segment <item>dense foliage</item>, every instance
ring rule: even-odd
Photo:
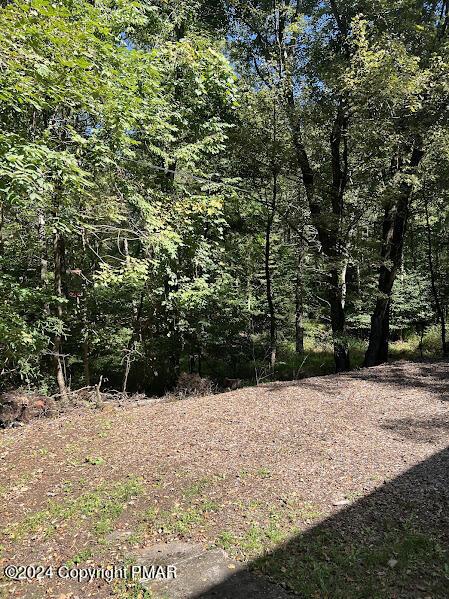
[[[0,202],[0,345],[1,387],[25,384],[65,396],[67,388],[93,384],[101,378],[108,387],[161,393],[173,386],[182,370],[207,374],[221,383],[228,377],[262,380],[268,376],[297,377],[304,370],[327,371],[332,353],[337,371],[365,361],[368,366],[387,360],[389,343],[404,348],[447,354],[446,326],[449,298],[448,188],[449,166],[449,18],[447,2],[407,0],[364,2],[172,0],[15,0],[0,7]]]

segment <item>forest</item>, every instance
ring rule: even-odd
[[[0,599],[449,599],[449,0],[0,0]]]
[[[2,0],[0,7],[0,389],[25,387],[66,399],[69,390],[100,384],[105,388],[161,395],[175,387],[181,373],[195,373],[225,388],[229,379],[256,383],[382,364],[390,358],[437,358],[449,355],[446,333],[449,299],[449,1],[435,0]]]

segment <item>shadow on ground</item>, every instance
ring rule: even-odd
[[[417,388],[436,394],[441,401],[449,401],[449,363],[446,361],[428,363],[424,362],[418,363],[402,362],[392,363],[385,367],[372,368],[368,369],[366,368],[346,374],[351,378],[359,380],[374,381],[378,383],[392,386],[400,389]]]
[[[391,419],[382,424],[382,428],[398,433],[404,438],[412,440],[421,443],[434,443],[444,437],[449,439],[449,413],[446,415],[436,416],[430,419],[407,418]]]
[[[387,365],[373,368],[364,368],[340,374],[339,376],[352,380],[372,381],[379,385],[383,385],[399,389],[421,389],[436,395],[442,401],[449,401],[449,363],[445,361],[427,363],[423,362],[400,362],[392,362]],[[307,378],[290,382],[277,382],[264,384],[263,388],[267,393],[276,392],[286,387],[298,387],[307,388],[319,392],[324,392],[329,395],[340,395],[340,390],[329,384],[329,376],[334,379],[335,375]]]
[[[371,494],[357,501],[309,530],[299,534],[275,550],[251,563],[249,569],[263,574],[302,597],[338,599],[363,598],[449,598],[449,447],[383,485]],[[246,572],[238,572],[225,581],[196,596],[196,599],[262,599],[276,595],[261,591],[256,594],[246,586],[248,578]],[[428,422],[427,431],[440,424]]]

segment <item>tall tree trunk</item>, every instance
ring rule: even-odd
[[[131,264],[131,259],[129,251],[129,245],[128,240],[125,236],[123,239],[123,254],[125,257],[125,263],[127,268],[129,268]],[[132,309],[133,311],[134,321],[137,321],[138,309],[138,303],[133,296],[132,303]]]
[[[265,267],[266,287],[266,291],[269,315],[269,323],[270,321],[269,329],[270,333],[269,352],[269,360],[271,369],[274,368],[276,361],[276,317],[273,296],[270,264],[271,232],[271,224],[267,224],[265,243]]]
[[[265,246],[264,261],[266,284],[266,292],[269,314],[270,345],[269,346],[269,359],[270,367],[273,371],[276,362],[277,342],[277,326],[272,284],[272,275],[270,266],[271,254],[271,237],[277,198],[277,175],[274,171],[273,178],[273,183],[272,196],[267,219],[265,238]]]
[[[331,308],[331,322],[333,337],[335,364],[337,372],[349,370],[350,364],[346,333],[345,292],[345,282],[342,282],[342,276],[346,269],[334,265],[342,262],[346,265],[345,248],[342,233],[344,202],[344,196],[348,180],[348,155],[347,136],[348,120],[344,99],[340,100],[330,138],[332,180],[329,186],[332,211],[326,214],[315,189],[315,175],[302,139],[301,125],[295,114],[295,102],[293,92],[291,88],[287,99],[293,143],[304,186],[313,224],[317,230],[323,253],[332,265],[330,270],[331,282],[328,291],[329,301]]]
[[[302,266],[302,257],[301,252],[299,254],[296,272],[295,287],[295,348],[297,354],[304,354],[304,326],[303,322],[304,318],[303,314],[304,308]]]
[[[87,336],[83,342],[83,373],[84,381],[86,386],[90,386],[91,382],[90,365],[90,349],[89,340]]]
[[[407,226],[409,211],[413,190],[412,184],[404,181],[399,187],[397,200],[386,207],[383,219],[381,261],[378,286],[378,298],[371,319],[371,325],[368,350],[365,355],[364,365],[369,367],[378,365],[388,361],[390,320],[391,294],[398,270],[402,262],[403,248]],[[410,175],[414,174],[423,156],[423,151],[418,143],[413,148],[409,165],[403,172]]]
[[[1,202],[0,205],[0,259],[4,257],[4,220],[5,222],[4,206],[3,202]]]
[[[129,342],[125,359],[125,368],[122,386],[122,390],[125,394],[127,391],[128,379],[133,359],[133,355],[136,349],[140,337],[141,323],[141,319],[143,311],[144,301],[146,288],[146,284],[140,295],[140,299],[134,319],[132,336]]]
[[[346,371],[350,369],[350,361],[347,341],[345,303],[346,303],[346,280],[347,262],[345,259],[340,266],[333,267],[330,274],[331,282],[331,292],[329,296],[331,316],[331,323],[333,336],[334,354],[335,363],[337,372]]]
[[[43,210],[39,210],[37,220],[38,241],[40,258],[40,283],[43,289],[46,289],[48,282],[48,248],[45,224],[45,216]],[[48,316],[50,315],[50,306],[48,301],[45,301],[43,308],[44,314]]]
[[[91,383],[90,362],[90,352],[89,329],[89,320],[87,296],[88,294],[87,279],[83,272],[81,272],[82,282],[82,296],[81,300],[82,304],[82,342],[83,364],[83,373],[85,385],[89,387]],[[83,264],[84,268],[88,268],[86,257],[87,240],[86,239],[86,231],[83,227],[82,234],[83,256]]]
[[[173,299],[173,295],[177,292],[179,288],[176,282],[173,286],[167,277],[165,277],[164,285],[165,289],[166,302],[165,317],[167,321],[169,332],[170,343],[168,359],[170,370],[168,377],[170,386],[175,385],[179,377],[181,356],[183,347],[183,341],[179,326],[179,311],[177,306]]]
[[[424,199],[426,222],[427,244],[427,253],[430,278],[433,297],[437,314],[440,321],[441,331],[442,353],[444,358],[449,355],[449,346],[446,340],[446,327],[445,312],[441,302],[439,292],[437,286],[437,279],[438,277],[435,268],[433,257],[432,239],[428,206],[428,199],[424,188]]]
[[[334,356],[337,372],[345,371],[350,369],[350,362],[346,328],[346,277],[348,260],[345,255],[346,249],[342,236],[344,208],[344,195],[348,179],[348,153],[347,138],[348,120],[344,100],[340,99],[330,139],[332,174],[332,184],[330,189],[332,210],[332,216],[327,237],[328,246],[326,254],[330,257],[332,264],[330,273],[331,277],[330,295],[329,299],[331,308],[331,319],[334,347]]]
[[[62,299],[64,298],[63,289],[63,283],[64,251],[64,241],[60,232],[56,229],[54,235],[54,287],[55,295],[58,300],[56,310],[57,317],[62,323],[63,317],[63,308]],[[62,401],[67,402],[68,398],[67,390],[62,359],[61,360],[62,340],[62,335],[58,333],[54,335],[53,350],[53,358],[56,380],[59,390],[59,394]]]
[[[47,282],[48,270],[47,242],[45,228],[45,218],[43,210],[39,210],[37,222],[38,230],[39,249],[40,255],[40,280],[42,285],[45,286]]]
[[[387,362],[389,349],[390,314],[392,291],[397,272],[402,259],[402,252],[408,216],[410,195],[406,194],[397,203],[386,208],[383,221],[381,263],[378,286],[378,296],[373,314],[372,313],[369,343],[364,364],[367,368]]]

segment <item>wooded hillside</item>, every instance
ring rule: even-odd
[[[67,390],[99,383],[118,390],[162,393],[174,387],[181,372],[195,372],[225,386],[225,379],[289,378],[386,362],[390,346],[408,356],[447,355],[446,326],[449,297],[448,181],[449,177],[449,5],[448,1],[174,0],[2,0],[0,11],[0,305],[0,388],[26,386],[65,397]]]

